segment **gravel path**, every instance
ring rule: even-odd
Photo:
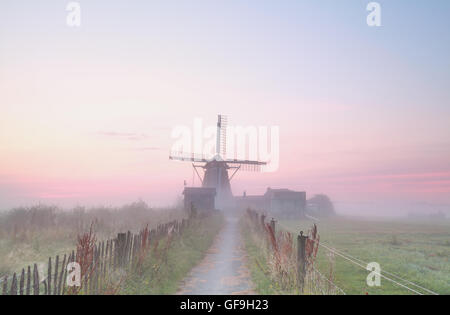
[[[253,290],[249,272],[246,266],[246,257],[241,240],[238,221],[236,217],[230,216],[226,218],[225,225],[217,237],[213,244],[200,264],[193,268],[185,280],[178,293],[179,294],[201,295],[238,294],[256,294]]]

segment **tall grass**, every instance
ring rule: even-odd
[[[121,284],[117,294],[173,294],[177,292],[182,281],[193,267],[202,259],[225,222],[222,213],[212,213],[205,217],[199,217],[192,219],[192,223],[186,229],[181,236],[169,232],[168,235],[159,241],[154,242],[149,248],[147,254],[143,256],[142,264],[140,268],[135,268],[129,273]]]
[[[49,256],[53,256],[62,252],[68,252],[78,245],[77,237],[91,232],[99,240],[115,237],[118,232],[129,231],[136,233],[146,226],[150,229],[160,224],[185,217],[185,213],[180,209],[156,209],[149,207],[144,201],[138,201],[121,207],[98,207],[90,208],[78,207],[71,209],[62,209],[54,206],[40,205],[17,208],[0,213],[0,276],[9,275],[35,262],[44,264]]]
[[[301,293],[298,276],[297,267],[297,243],[294,239],[294,235],[290,232],[279,229],[274,230],[272,225],[264,222],[264,216],[259,216],[253,211],[249,211],[242,221],[242,229],[244,236],[245,244],[250,257],[250,263],[253,264],[250,268],[254,282],[256,282],[257,291],[261,293],[276,294],[297,294]],[[339,290],[333,284],[333,261],[330,260],[330,273],[326,275],[320,274],[315,267],[315,261],[317,254],[320,239],[316,225],[313,225],[309,231],[305,249],[306,267],[304,294],[340,294]]]

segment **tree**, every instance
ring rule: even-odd
[[[336,215],[333,203],[332,202],[328,196],[323,194],[318,194],[313,197],[309,199],[307,203],[308,207],[308,211],[312,216],[323,217],[328,217]]]

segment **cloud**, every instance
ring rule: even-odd
[[[334,178],[339,181],[352,181],[350,182],[359,181],[395,181],[393,180],[402,181],[412,181],[416,182],[433,180],[436,181],[447,182],[450,178],[450,172],[446,171],[440,172],[420,172],[416,173],[382,174],[371,174],[356,176],[342,176]]]
[[[105,131],[103,132],[99,132],[98,135],[110,137],[112,137],[124,140],[136,141],[149,139],[149,135],[142,133],[133,133],[119,132],[109,131]]]
[[[132,141],[140,141],[149,140],[150,136],[144,133],[119,132],[113,131],[103,131],[101,132],[97,132],[96,134],[101,136],[108,137],[119,140]],[[140,147],[135,147],[125,148],[125,150],[132,151],[138,151],[142,152],[147,151],[161,151],[166,150],[166,148],[155,146],[144,146]]]
[[[140,151],[156,151],[165,150],[164,148],[158,147],[142,147],[138,148],[134,148],[133,150]]]
[[[74,193],[40,193],[36,196],[40,199],[71,199],[83,197],[83,195],[82,194]]]

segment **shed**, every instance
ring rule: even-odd
[[[197,210],[203,211],[212,210],[216,209],[215,208],[215,202],[216,190],[215,188],[195,187],[185,187],[183,192],[184,198],[184,206],[185,210],[189,210],[192,204]]]

